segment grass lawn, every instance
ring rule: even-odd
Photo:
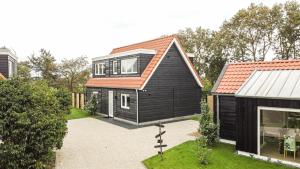
[[[264,161],[256,160],[249,157],[245,157],[237,155],[234,150],[234,146],[225,144],[219,144],[217,147],[213,148],[211,155],[209,157],[209,164],[205,166],[199,164],[196,155],[196,146],[194,141],[188,141],[171,149],[166,151],[164,155],[165,160],[163,161],[160,160],[160,156],[157,155],[145,160],[143,162],[148,169],[208,169],[291,169],[288,167],[276,164],[269,163]]]
[[[85,111],[81,109],[73,108],[72,107],[71,112],[69,115],[66,115],[66,119],[69,120],[83,118],[88,117],[91,115],[89,114]]]
[[[192,120],[199,121],[200,119],[200,115],[198,114],[193,115],[190,119]]]

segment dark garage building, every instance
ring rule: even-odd
[[[97,112],[112,118],[134,124],[139,125],[148,124],[160,120],[172,120],[195,114],[200,112],[200,100],[202,84],[199,76],[185,52],[182,49],[175,35],[160,38],[131,45],[113,49],[109,55],[100,57],[93,58],[92,66],[93,77],[86,82],[87,92],[86,94],[88,101],[94,94],[97,98]]]
[[[297,146],[300,142],[300,60],[291,60],[288,61],[252,62],[227,64],[220,75],[217,82],[212,91],[214,96],[215,104],[214,113],[216,118],[216,122],[220,125],[220,138],[225,142],[236,144],[236,149],[240,155],[252,155],[258,158],[266,160],[270,160],[275,162],[279,160],[284,163],[300,167],[300,155],[298,155],[298,148],[294,151],[288,151],[283,144],[289,139],[293,140]],[[288,155],[283,155],[286,149]]]

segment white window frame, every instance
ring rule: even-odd
[[[128,105],[127,100],[128,96],[130,100],[130,95],[128,94],[121,94],[121,108],[126,109],[130,109],[130,108]],[[123,105],[123,96],[125,100],[124,103],[126,105]]]
[[[117,65],[118,67],[118,62],[116,60],[112,62],[113,75],[114,74],[118,74],[118,70]],[[115,64],[116,64],[116,65],[115,66]]]
[[[103,62],[99,63],[95,63],[95,75],[105,75],[105,63]]]
[[[129,63],[126,63],[133,60],[135,60],[136,64],[136,68],[137,66],[137,58],[128,58],[130,59],[125,59],[121,60],[121,74],[133,74],[137,73],[137,67],[135,72],[134,70],[133,72],[134,67],[132,67],[131,68],[132,71],[130,71],[126,70],[126,67],[124,72],[123,70],[123,66],[127,66],[125,65]],[[135,64],[131,65],[133,66]]]

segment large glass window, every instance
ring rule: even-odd
[[[95,75],[105,75],[105,63],[96,63],[95,66]]]
[[[260,113],[260,154],[264,156],[270,157],[283,160],[296,162],[300,162],[300,114],[299,112],[286,111],[280,110],[261,110]]]
[[[130,59],[126,59],[121,61],[121,72],[122,74],[126,74],[137,73],[137,58],[134,58]]]

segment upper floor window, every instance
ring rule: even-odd
[[[130,59],[126,59],[121,61],[121,72],[122,74],[126,74],[137,73],[137,58],[134,58]]]
[[[112,63],[113,67],[113,74],[118,74],[117,65],[117,61],[113,61],[113,65]]]
[[[95,66],[95,75],[105,75],[105,63],[96,63]]]

